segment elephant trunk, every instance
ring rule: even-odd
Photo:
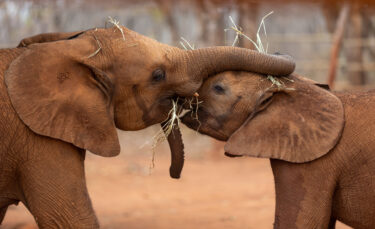
[[[176,90],[179,92],[186,92],[181,95],[186,96],[192,92],[192,87],[196,90],[200,87],[203,80],[212,75],[226,71],[246,71],[275,76],[286,76],[292,73],[295,68],[295,63],[291,57],[286,55],[274,55],[261,53],[253,50],[242,48],[226,46],[220,47],[212,47],[186,51],[182,51],[182,55],[180,55],[182,65],[188,75],[187,79],[185,78],[183,83],[180,82],[175,85],[181,86]]]
[[[184,147],[182,139],[182,136],[178,125],[177,124],[173,126],[172,131],[167,137],[171,153],[171,163],[169,171],[172,178],[179,179],[183,168],[184,162]],[[164,126],[164,123],[162,123],[162,126]]]
[[[260,52],[248,49],[235,47],[230,47],[218,47],[204,48],[195,50],[187,51],[188,58],[188,65],[193,66],[190,70],[189,74],[194,77],[198,77],[202,72],[204,77],[228,70],[237,71],[246,71],[275,76],[286,76],[292,73],[295,68],[295,64],[291,57],[283,55],[273,55],[261,53]]]
[[[286,76],[292,73],[295,68],[295,64],[291,57],[283,55],[273,55],[265,54],[255,51],[249,49],[233,47],[213,47],[194,50],[184,51],[177,51],[173,59],[177,57],[177,63],[182,64],[179,70],[183,73],[187,74],[187,78],[183,76],[174,78],[176,87],[175,90],[179,96],[192,96],[194,92],[199,89],[204,79],[212,75],[225,71],[246,71],[275,76]],[[173,178],[179,178],[184,164],[184,148],[180,131],[178,125],[174,125],[172,133],[167,137],[171,152],[171,159],[170,176]]]

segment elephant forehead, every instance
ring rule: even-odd
[[[269,82],[267,81],[265,76],[258,74],[250,72],[238,71],[227,71],[222,73],[221,73],[213,77],[212,76],[212,80],[207,81],[207,86],[212,84],[219,83],[226,87],[235,93],[252,93],[256,92],[255,90],[261,89],[261,85],[269,85]]]

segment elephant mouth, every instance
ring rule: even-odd
[[[170,112],[173,108],[173,101],[177,100],[176,99],[176,96],[172,95],[168,96],[160,96],[156,103],[152,104],[150,107],[146,107],[144,102],[138,104],[141,109],[143,113],[142,119],[143,123],[145,126],[149,126],[160,123],[167,120],[169,116]]]
[[[166,115],[173,109],[173,105],[174,103],[178,104],[179,98],[176,94],[173,94],[173,95],[161,97],[158,102],[157,105],[157,107],[159,107],[163,110],[163,114]]]
[[[190,128],[200,132],[201,128],[200,128],[202,120],[199,120],[194,117],[194,113],[193,111],[189,111],[183,115],[181,119],[182,124],[183,123]]]
[[[169,120],[174,116],[176,116],[180,118],[182,113],[183,113],[184,108],[183,107],[183,103],[184,99],[175,94],[173,95],[160,97],[157,103],[153,105],[150,110],[153,115],[149,115],[144,119],[147,119],[147,124],[149,125],[153,125],[157,123],[161,123],[165,122]],[[154,114],[158,114],[154,116],[153,117]]]
[[[204,134],[214,138],[221,141],[226,141],[228,138],[225,134],[221,133],[220,127],[217,122],[216,124],[216,119],[213,117],[201,107],[197,108],[199,109],[189,111],[182,116],[181,121],[184,124],[188,127],[197,131],[202,134]],[[214,123],[215,125],[211,124]]]

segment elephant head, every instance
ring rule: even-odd
[[[295,74],[278,79],[279,83],[275,84],[262,75],[256,73],[242,72],[224,72],[208,79],[199,90],[199,97],[202,102],[197,109],[199,121],[195,119],[194,109],[184,115],[181,121],[191,128],[220,140],[226,141],[225,150],[227,156],[248,156],[278,159],[298,163],[307,162],[318,158],[328,153],[337,143],[341,135],[344,124],[344,114],[342,102],[332,93],[321,85]]]
[[[192,96],[208,76],[227,70],[243,70],[280,76],[290,74],[294,69],[294,62],[287,58],[271,55],[267,55],[245,49],[230,47],[216,47],[187,51],[163,44],[123,27],[115,28],[95,29],[73,33],[61,33],[43,34],[24,39],[18,46],[25,51],[11,63],[4,77],[12,104],[22,121],[35,133],[59,139],[102,156],[114,156],[121,152],[115,128],[123,130],[138,130],[166,120],[172,105],[171,100],[179,96]]]

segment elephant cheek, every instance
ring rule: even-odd
[[[201,133],[223,141],[224,141],[228,139],[228,137],[222,134],[220,130],[219,124],[218,124],[216,119],[211,116],[206,112],[202,111],[204,110],[199,110],[197,115],[191,111],[187,113],[183,116],[181,120],[184,124],[190,128],[195,130]],[[198,122],[197,118],[198,116],[199,120]]]
[[[122,130],[127,131],[139,130],[144,128],[147,127],[146,124],[143,119],[143,113],[141,110],[134,107],[132,108],[126,108],[125,106],[121,106],[116,108],[114,118],[115,124],[117,128]]]

